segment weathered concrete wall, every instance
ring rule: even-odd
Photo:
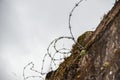
[[[71,56],[66,59],[62,64],[60,64],[59,68],[55,71],[53,71],[47,74],[46,79],[47,80],[120,80],[120,1],[118,1],[112,9],[107,15],[101,22],[98,27],[94,32],[92,36],[90,36],[89,40],[85,45],[86,50],[84,51],[84,55],[81,55],[81,49],[80,51],[78,47],[76,43],[73,47]]]

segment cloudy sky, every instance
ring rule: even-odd
[[[43,57],[46,52],[46,49],[48,45],[53,39],[64,35],[69,36],[68,23],[68,17],[70,10],[74,7],[75,3],[79,1],[80,0],[0,0],[0,80],[23,80],[22,78],[22,74],[23,68],[26,64],[32,61],[35,63],[37,69],[40,69]],[[75,38],[77,38],[79,35],[88,30],[94,30],[97,26],[101,20],[102,16],[110,10],[114,4],[114,0],[87,0],[82,2],[78,8],[74,11],[74,14],[72,18],[72,27]]]

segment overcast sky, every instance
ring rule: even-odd
[[[78,0],[0,0],[0,80],[22,80],[22,71],[24,66],[28,63],[32,61],[35,63],[37,69],[40,69],[42,61],[43,56],[46,52],[46,49],[49,43],[55,38],[65,35],[69,36],[68,23],[68,17],[69,13],[74,6],[77,1],[80,1]],[[77,38],[79,35],[88,30],[94,30],[97,26],[101,20],[102,16],[110,10],[114,4],[114,0],[86,0],[88,1],[83,1],[80,5],[74,12],[74,14],[72,18],[72,27],[75,38]]]

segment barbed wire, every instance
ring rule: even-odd
[[[35,63],[31,62],[29,63],[24,67],[23,72],[23,76],[24,80],[26,80],[30,78],[34,78],[37,77],[43,80],[45,79],[42,77],[43,74],[41,74],[42,73],[36,70],[34,70],[34,64]],[[33,66],[29,69],[32,71],[40,74],[41,76],[27,76],[26,78],[25,73],[25,71],[28,66],[30,66],[31,65]]]
[[[75,4],[75,5],[69,14],[69,20],[68,18],[69,21],[68,22],[70,34],[73,39],[74,43],[78,44],[77,45],[80,49],[84,49],[84,47],[78,43],[76,41],[73,34],[72,30],[71,21],[73,13],[75,10],[83,0],[80,0],[79,2]]]
[[[42,68],[41,66],[41,71],[34,70],[34,63],[32,62],[29,63],[24,67],[23,72],[23,79],[26,80],[30,78],[41,78],[39,79],[44,80],[44,77],[42,76],[44,76],[49,72],[54,70],[53,67],[53,65],[56,69],[58,65],[57,64],[58,60],[60,62],[65,59],[66,55],[70,54],[71,52],[71,50],[63,47],[64,48],[58,49],[57,50],[57,46],[56,48],[58,41],[59,41],[63,39],[65,39],[72,40],[76,45],[77,43],[77,45],[80,49],[84,49],[84,47],[78,43],[76,41],[72,31],[71,21],[73,13],[75,10],[79,5],[82,1],[85,1],[83,0],[79,0],[81,1],[77,2],[70,12],[69,14],[68,25],[69,30],[70,34],[70,36],[62,36],[57,38],[52,41],[51,42],[48,47],[47,49],[47,53],[45,53],[45,54],[42,61],[42,66],[41,64]],[[25,71],[28,66],[29,66],[32,65],[32,68],[31,66],[30,70],[39,74],[39,76],[27,76],[25,75]],[[46,58],[48,56],[50,59],[50,67],[49,65],[50,68],[48,72],[43,72]],[[55,56],[58,54],[60,54],[64,56],[65,57],[60,58],[62,57],[57,58]],[[51,47],[55,50],[54,54],[50,53],[50,49]]]

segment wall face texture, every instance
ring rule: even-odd
[[[90,39],[85,44],[84,56],[83,53],[82,55],[83,50],[80,50],[77,46],[77,44],[74,45],[72,51],[71,49],[72,53],[71,56],[67,58],[64,62],[60,64],[59,68],[55,71],[49,72],[46,77],[46,80],[120,80],[120,2],[119,0],[104,18],[98,26],[98,27],[88,39]]]

